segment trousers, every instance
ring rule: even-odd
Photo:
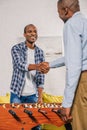
[[[86,122],[87,118],[87,71],[84,71],[83,73],[82,71],[79,81],[75,95],[75,96],[72,108],[72,112],[71,113],[73,118],[72,125],[72,130],[87,130],[87,120]]]

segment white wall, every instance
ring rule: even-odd
[[[6,92],[9,92],[10,83],[11,79],[12,71],[11,54],[10,55],[11,48],[18,40],[23,34],[23,29],[26,24],[32,23],[36,25],[38,29],[39,36],[55,36],[62,35],[63,22],[58,18],[57,10],[56,6],[57,0],[0,0],[0,62],[1,60],[0,67],[0,95],[5,95]],[[81,2],[81,8],[84,14],[87,14],[87,8],[86,10],[87,2],[86,0],[80,0]],[[62,85],[63,87],[64,85],[64,81]],[[63,76],[64,78],[64,75]]]

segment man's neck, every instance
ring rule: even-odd
[[[35,44],[34,43],[30,43],[26,41],[26,44],[28,48],[33,49],[35,48]]]

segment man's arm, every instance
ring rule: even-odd
[[[55,68],[65,66],[65,59],[66,58],[62,57],[60,58],[59,58],[51,62],[42,62],[40,67],[40,71],[45,74],[46,72],[47,74],[50,68]]]
[[[37,89],[38,93],[38,103],[43,103],[42,98],[43,88],[42,87],[38,87],[38,91]]]
[[[66,70],[66,84],[64,94],[64,99],[62,104],[64,108],[68,108],[72,106],[73,101],[75,93],[76,88],[78,84],[79,79],[81,71],[82,63],[82,51],[81,38],[78,31],[79,29],[79,28],[78,24],[74,24],[69,22],[70,23],[67,23],[64,29],[65,29],[64,36],[65,44],[64,42],[65,54]]]
[[[62,105],[63,109],[62,117],[64,121],[68,121],[68,120],[72,119],[71,114],[71,109],[73,102],[75,94],[76,89],[78,84],[81,72],[82,66],[82,47],[81,42],[80,31],[80,27],[79,29],[80,25],[78,23],[76,24],[69,22],[71,23],[66,24],[65,28],[64,29],[65,33],[64,31],[64,40],[65,48],[64,46],[65,50],[65,54],[66,70],[66,85],[64,93],[64,97]]]
[[[41,64],[40,63],[38,64],[30,64],[28,65],[28,69],[29,71],[33,70],[37,70],[41,72]]]
[[[11,50],[12,59],[13,67],[16,68],[17,68],[22,71],[28,71],[28,69],[27,68],[24,60],[23,57],[22,57],[20,52],[22,51],[19,47],[18,43],[17,45],[13,46]]]
[[[44,51],[43,53],[43,51],[39,51],[40,54],[38,55],[41,57],[37,58],[40,60],[36,62],[39,62],[38,70],[40,71],[37,71],[36,76],[36,82],[38,94],[38,103],[42,103],[43,102],[42,99],[43,88],[44,89],[45,76],[42,72],[42,68],[40,67],[42,67],[41,63],[45,61]]]
[[[59,58],[49,63],[49,67],[51,68],[55,68],[65,66],[65,57],[60,57],[62,58]]]

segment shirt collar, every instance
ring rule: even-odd
[[[82,13],[79,11],[78,11],[74,13],[72,17],[77,15]]]

